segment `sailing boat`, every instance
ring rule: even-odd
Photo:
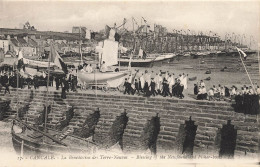
[[[98,71],[100,70],[95,69],[94,72],[90,73],[83,70],[79,71],[78,73],[78,77],[81,82],[92,83],[103,83],[109,81],[115,80],[123,77],[129,74],[129,71],[123,71],[107,70],[103,72]],[[99,60],[100,64],[104,62],[105,62],[106,66],[110,66],[117,65],[118,63],[118,50],[119,46],[118,42],[113,39],[112,34],[110,38],[109,36],[109,39],[104,40],[102,45],[103,45],[100,52],[99,53]]]
[[[13,146],[15,150],[19,155],[20,152],[22,157],[24,154],[29,155],[47,154],[50,155],[64,153],[90,153],[94,151],[96,147],[95,143],[78,137],[70,134],[74,130],[69,128],[66,132],[63,133],[49,128],[47,128],[47,121],[48,109],[49,107],[45,107],[45,110],[42,116],[44,120],[44,126],[33,127],[19,119],[18,109],[17,112],[17,118],[14,119],[12,124],[11,131]],[[50,57],[48,63],[48,69],[47,92],[47,101],[48,99],[48,94],[50,70]],[[57,64],[58,58],[57,56],[54,63]],[[48,106],[48,101],[46,105]]]
[[[138,55],[134,55],[134,57],[131,52],[130,56],[131,55],[130,57],[126,56],[121,56],[118,61],[120,65],[125,66],[127,66],[131,61],[131,66],[136,67],[146,67],[150,66],[154,63],[156,62],[160,62],[165,60],[169,60],[176,56],[174,53],[164,53],[150,54],[146,53],[141,46],[140,46]],[[142,25],[137,29],[139,30],[135,31],[134,24],[134,22],[136,22],[134,18],[132,18],[133,26],[133,35],[134,41],[133,52],[135,53],[137,45],[136,43],[136,39],[137,37],[136,32],[138,33],[143,30],[144,27],[146,31],[146,37],[143,39],[146,39],[146,49],[147,47],[148,34],[147,30],[149,26],[146,23],[146,20],[145,23],[146,25]]]

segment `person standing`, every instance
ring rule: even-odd
[[[194,84],[194,95],[198,95],[198,85],[196,84]]]
[[[257,95],[260,95],[260,89],[258,85],[257,86]]]
[[[7,74],[5,73],[3,77],[2,76],[2,81],[4,88],[5,86],[5,90],[4,94],[6,94],[7,91],[10,95],[9,85],[8,81],[9,82]]]
[[[107,70],[107,65],[106,65],[104,60],[102,65],[101,66],[101,70],[100,68],[101,72],[106,72]]]
[[[150,82],[151,91],[151,95],[155,96],[157,93],[155,87],[156,83],[155,85],[154,78],[151,78],[151,84]]]
[[[142,74],[139,81],[140,85],[140,87],[139,87],[142,92],[144,92],[144,88],[145,82],[144,74],[142,72]]]
[[[209,98],[208,97],[209,101],[214,101],[214,95],[213,88],[210,88],[209,92],[208,90],[208,96]]]
[[[140,95],[139,88],[139,83],[138,79],[135,79],[135,84],[134,82],[135,87],[133,93],[134,95],[136,92],[137,90],[137,94]]]

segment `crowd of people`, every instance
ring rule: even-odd
[[[124,90],[123,89],[124,94],[133,94],[142,95],[146,97],[152,96],[156,96],[160,95],[164,97],[168,96],[173,97],[174,96],[181,99],[184,98],[183,91],[188,88],[187,80],[188,78],[188,74],[182,74],[176,75],[173,73],[168,72],[170,71],[163,72],[160,70],[157,74],[153,71],[148,72],[148,69],[143,72],[136,70],[135,72],[125,78],[125,80],[123,84]],[[221,85],[215,86],[215,85],[207,90],[205,82],[202,79],[200,82],[194,85],[194,94],[197,100],[202,100],[217,101],[229,99],[233,99],[237,95],[245,95],[243,94],[252,95],[256,94],[260,96],[260,89],[258,85],[255,86],[255,91],[252,86],[248,86],[244,85],[239,92],[236,86],[229,87]],[[18,87],[22,89],[26,87],[30,89],[33,87],[38,90],[40,86],[47,86],[47,78],[46,74],[41,75],[29,76],[25,77],[20,72],[17,78],[17,73],[12,71],[0,71],[0,91],[4,88],[4,93],[10,93],[9,86],[14,87],[14,88]],[[79,86],[81,87],[76,74],[76,69],[73,70],[69,74],[65,75],[50,75],[49,80],[49,86],[54,87],[58,90],[61,88],[62,92],[62,98],[66,98],[66,92],[73,91],[75,92]],[[91,64],[84,64],[77,69],[79,70],[91,73],[99,66],[93,68]],[[108,70],[104,61],[99,70],[102,72]],[[17,83],[19,84],[17,87]]]
[[[174,73],[170,74],[169,71],[164,72],[160,71],[159,73],[154,73],[153,71],[149,72],[146,69],[144,73],[141,73],[138,69],[135,74],[127,76],[129,78],[125,78],[124,87],[124,94],[130,94],[134,95],[134,94],[146,96],[155,96],[160,95],[164,97],[168,96],[172,97],[173,96],[183,99],[184,97],[183,93],[184,89],[187,89],[187,77],[184,73],[177,76],[176,77]]]
[[[27,76],[20,74],[19,72],[18,77],[16,72],[10,71],[1,71],[0,74],[0,93],[3,88],[4,88],[4,94],[9,93],[10,95],[10,92],[9,87],[18,88],[16,87],[23,89],[26,87],[30,90],[33,86],[34,89],[39,89],[40,86],[46,86],[47,88],[47,82],[48,78],[44,72],[43,71],[42,75]],[[56,87],[56,90],[62,89],[64,95],[66,90],[68,92],[69,90],[74,91],[76,91],[78,82],[76,75],[73,72],[67,75],[50,75],[49,80],[49,86],[54,87]],[[18,83],[17,81],[18,78]]]
[[[239,92],[238,89],[234,84],[231,88],[229,88],[220,84],[216,87],[214,84],[207,92],[206,86],[203,80],[202,79],[199,83],[195,84],[194,85],[194,95],[198,96],[197,97],[197,100],[201,100],[218,101],[227,99],[231,99],[230,100],[235,98],[235,96],[240,95],[260,95],[260,89],[258,85],[255,85],[255,91],[254,88],[252,86],[248,86],[244,85]]]

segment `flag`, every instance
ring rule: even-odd
[[[62,59],[58,53],[54,48],[52,44],[51,48],[50,57],[53,56],[51,57],[55,57],[54,62],[55,65],[59,68],[63,70],[66,75],[68,72],[66,64],[64,63]]]
[[[109,33],[111,29],[107,24],[105,27],[105,33],[107,39],[109,37]]]
[[[241,57],[242,54],[245,60],[247,57],[246,53],[244,52],[240,49],[236,47],[237,50]]]

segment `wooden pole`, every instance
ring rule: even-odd
[[[53,54],[54,51],[52,50],[54,49],[53,45],[51,45],[52,49],[51,48],[52,52],[50,52],[48,60],[48,70],[47,85],[47,105],[45,107],[45,120],[44,127],[44,131],[47,132],[47,128],[45,127],[47,127],[47,123],[48,111],[48,107],[49,103],[48,105],[49,101],[48,103],[49,98],[48,100],[49,92],[48,94],[49,90],[49,80],[50,76],[49,78],[50,72],[50,55]]]
[[[260,59],[259,54],[260,44],[258,44],[257,53],[258,51],[258,58],[259,70],[258,68],[259,74],[259,78],[260,76]]]
[[[16,110],[17,114],[17,118],[19,118],[18,103],[19,105],[18,99],[19,101],[18,95],[18,91],[19,79],[19,75],[18,77],[19,73],[18,68],[18,62],[17,64],[17,73],[16,71],[17,75],[17,88],[16,92],[17,96],[17,105]],[[18,61],[19,63],[19,60]]]
[[[238,52],[240,56],[241,61],[243,65],[248,77],[253,88],[255,92],[256,93],[257,93],[255,88],[250,77],[248,72],[244,63],[241,55],[240,52]]]
[[[24,150],[23,152],[24,148],[24,140],[22,140],[21,147],[21,157],[23,157],[23,154]]]

